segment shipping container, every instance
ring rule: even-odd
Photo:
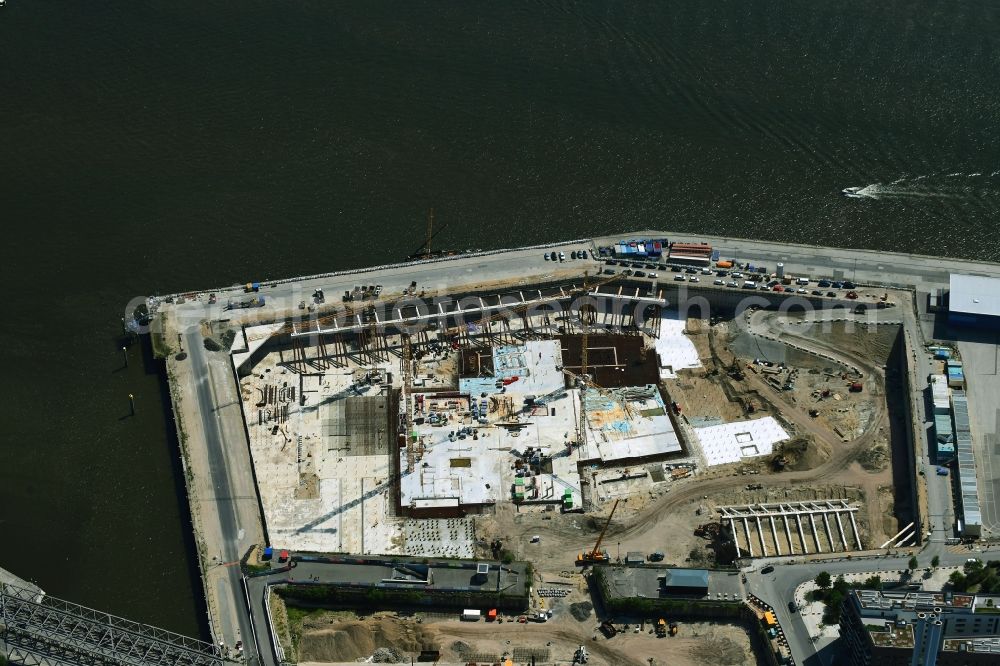
[[[481,611],[474,609],[464,609],[460,618],[464,621],[478,621],[481,617]]]
[[[733,264],[732,261],[725,260],[723,261],[717,261],[716,266],[719,268],[723,268],[725,269],[732,268]]]
[[[273,548],[271,547],[265,547],[263,553],[263,558],[264,560],[268,560],[272,559],[273,555]]]

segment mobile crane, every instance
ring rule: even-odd
[[[577,566],[584,566],[592,564],[599,564],[609,562],[610,558],[606,550],[602,551],[600,549],[603,540],[619,502],[620,501],[616,499],[608,518],[592,550],[585,552],[579,554],[576,561]]]

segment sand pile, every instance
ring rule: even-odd
[[[300,661],[332,662],[349,661],[376,656],[376,663],[392,663],[409,660],[407,653],[415,653],[427,647],[426,637],[421,627],[402,622],[396,618],[383,617],[339,621],[326,626],[303,627],[299,648]]]

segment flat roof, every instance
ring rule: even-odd
[[[991,277],[955,274],[950,274],[950,290],[949,311],[968,314],[995,316],[1000,316],[1000,279]]]
[[[709,583],[709,572],[706,570],[690,569],[670,569],[665,573],[664,586],[668,588],[675,587],[698,588],[707,588]]]
[[[713,426],[694,428],[708,466],[712,466],[739,462],[743,459],[772,454],[775,443],[788,439],[788,435],[774,417],[769,416],[747,421],[740,421]]]

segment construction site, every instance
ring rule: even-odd
[[[233,351],[257,482],[271,543],[292,551],[471,558],[508,553],[537,564],[536,577],[578,575],[572,564],[625,563],[625,553],[686,566],[716,567],[759,556],[817,555],[871,549],[898,532],[900,518],[893,488],[887,398],[895,376],[891,361],[899,326],[817,323],[753,308],[738,314],[683,318],[661,306],[663,295],[586,281],[462,299],[441,306],[412,333],[407,326],[421,319],[419,306],[378,312],[374,302],[330,317],[241,327]],[[533,595],[529,614],[569,606],[569,596],[549,600]],[[565,612],[566,624],[579,623]]]
[[[847,281],[842,257],[822,255],[825,277],[812,275],[817,248],[757,248],[776,270],[724,258],[707,243],[681,243],[676,264],[662,260],[671,244],[660,240],[522,249],[229,288],[149,301],[149,316],[160,326],[152,347],[167,363],[211,618],[227,636],[274,635],[265,622],[282,622],[282,595],[264,590],[302,587],[337,608],[350,596],[372,613],[383,584],[413,608],[413,623],[449,627],[457,611],[453,606],[435,616],[434,580],[401,574],[344,592],[332,582],[337,566],[441,558],[434,571],[524,562],[527,596],[471,611],[499,611],[495,625],[547,623],[542,634],[566,638],[551,659],[567,659],[575,641],[604,634],[601,622],[615,624],[615,644],[598,642],[607,663],[642,663],[630,646],[656,635],[659,619],[683,627],[706,608],[752,603],[738,572],[907,551],[929,539],[929,517],[946,540],[948,514],[928,514],[928,501],[941,506],[949,457],[968,441],[961,360],[922,366],[921,334],[932,319],[915,309],[913,289],[879,282],[882,260],[856,271],[867,283]],[[664,617],[582,608],[600,603],[589,577],[594,570],[641,568],[646,574],[618,574],[621,610],[650,595],[648,573],[662,568],[665,582],[733,573],[733,587],[662,585],[656,595],[684,600]],[[512,658],[513,648],[552,648],[513,639],[508,653],[493,634],[459,623],[438,641],[440,654]],[[921,449],[920,391],[933,398],[936,472]],[[241,616],[240,572],[217,565],[238,563],[253,576],[249,616]],[[980,528],[962,469],[965,532]],[[379,634],[367,621],[340,618],[355,632]],[[479,589],[458,580],[455,599]],[[325,628],[302,624],[302,642]],[[221,613],[217,606],[236,602],[237,613]]]

